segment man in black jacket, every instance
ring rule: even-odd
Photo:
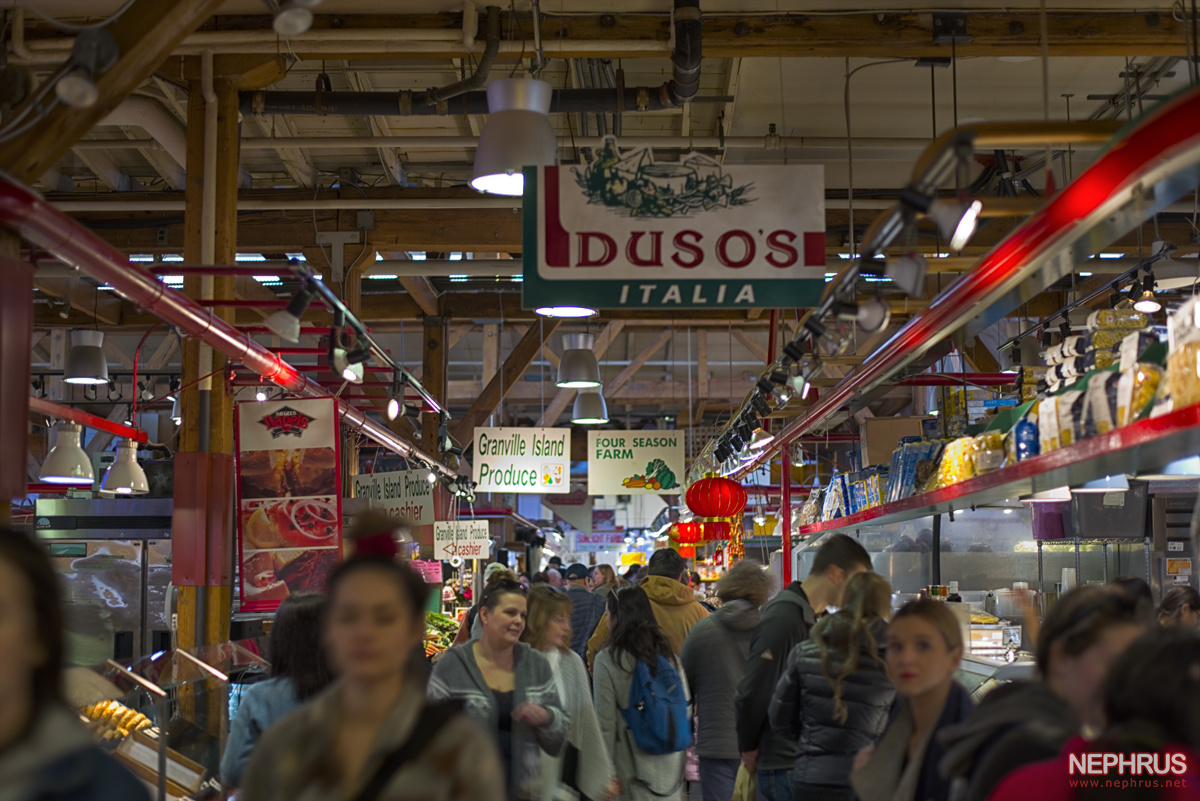
[[[606,609],[606,598],[594,594],[588,589],[587,582],[590,572],[587,567],[579,563],[575,563],[566,569],[567,595],[572,603],[571,628],[572,634],[570,648],[586,661],[588,640]]]
[[[870,557],[860,543],[839,533],[826,539],[815,556],[811,572],[803,582],[795,581],[783,590],[763,608],[759,622],[752,635],[746,669],[736,695],[738,746],[747,769],[756,776],[760,801],[791,801],[791,775],[798,744],[775,733],[769,724],[769,706],[788,656],[799,642],[807,639],[817,616],[829,606],[838,606],[846,580],[855,573],[872,569]]]

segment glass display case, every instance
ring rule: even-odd
[[[91,668],[73,668],[67,675],[67,699],[96,736],[98,743],[143,780],[160,801],[171,799],[204,799],[221,797],[219,765],[229,726],[244,687],[266,673],[269,666],[256,641],[251,640],[165,651],[123,662],[111,660]]]

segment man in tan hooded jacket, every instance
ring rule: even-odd
[[[648,564],[648,577],[638,584],[648,595],[655,618],[669,641],[674,652],[678,656],[689,631],[699,621],[707,617],[709,613],[695,598],[693,592],[685,582],[688,568],[685,561],[675,550],[661,549],[654,552]],[[602,616],[587,645],[587,661],[590,672],[593,666],[595,656],[607,643],[608,636],[607,617]]]

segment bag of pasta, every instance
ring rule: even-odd
[[[972,447],[972,454],[975,475],[982,474],[997,469],[1002,466],[1005,457],[1004,440],[1004,433],[998,430],[991,430],[982,433],[975,437]]]
[[[1089,437],[1107,433],[1115,428],[1118,387],[1121,376],[1117,371],[1096,372],[1089,380],[1086,392],[1085,429],[1084,436]]]
[[[1171,397],[1173,409],[1181,409],[1200,402],[1200,304],[1194,296],[1177,310],[1168,320],[1169,344],[1170,351],[1167,360],[1167,394]]]
[[[1089,330],[1094,331],[1101,329],[1143,329],[1150,323],[1147,315],[1139,311],[1127,309],[1109,309],[1095,311],[1089,317],[1087,323]]]
[[[1122,427],[1133,422],[1147,405],[1155,396],[1163,374],[1158,366],[1146,363],[1138,363],[1135,367],[1122,372],[1117,389],[1117,411],[1116,426]]]
[[[1066,447],[1078,441],[1082,436],[1084,425],[1084,417],[1083,410],[1085,399],[1085,393],[1077,390],[1070,390],[1058,396],[1056,405],[1059,433],[1059,447]]]

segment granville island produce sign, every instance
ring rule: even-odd
[[[594,308],[738,308],[816,305],[824,289],[825,229],[823,167],[814,165],[778,166],[724,165],[701,154],[685,155],[680,162],[656,163],[649,148],[621,153],[611,136],[590,166],[526,168],[523,245],[524,260],[523,306],[527,307],[576,305]]]

